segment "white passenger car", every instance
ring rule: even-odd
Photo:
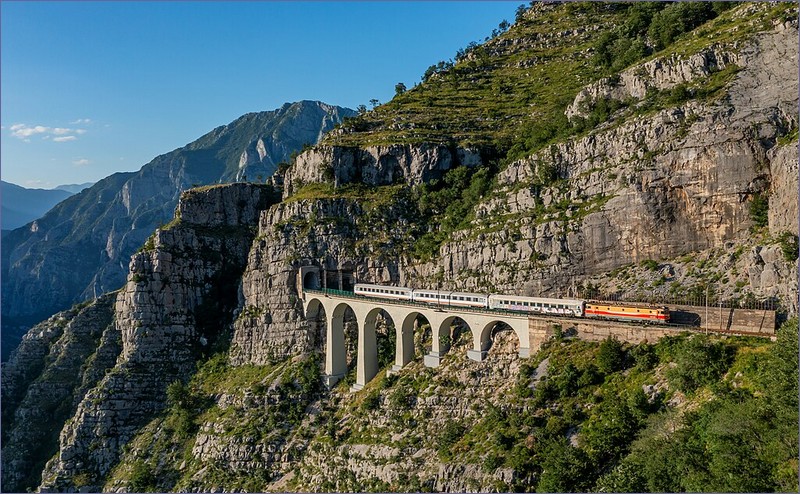
[[[489,309],[495,309],[548,314],[567,315],[577,317],[583,317],[585,301],[574,299],[558,299],[531,297],[527,297],[508,295],[489,295]]]
[[[363,284],[356,284],[354,288],[354,294],[369,297],[384,298],[402,300],[412,300],[412,289],[404,287]]]
[[[453,292],[424,289],[417,289],[412,292],[413,301],[422,303],[426,303],[439,306],[472,307],[487,308],[488,300],[488,296],[484,294],[461,292]]]

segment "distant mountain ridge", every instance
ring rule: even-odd
[[[264,180],[272,174],[280,162],[289,160],[291,154],[307,144],[313,144],[345,117],[355,115],[354,110],[312,101],[286,103],[278,110],[246,114],[227,125],[218,127],[190,144],[157,157],[137,172],[114,174],[62,202],[28,227],[5,234],[2,252],[2,279],[4,356],[16,346],[6,338],[17,339],[23,327],[39,321],[82,300],[119,288],[125,281],[130,257],[159,225],[170,220],[181,192],[193,186],[247,180]]]
[[[80,192],[87,188],[91,187],[96,182],[87,182],[80,184],[66,184],[57,186],[54,190],[61,190],[69,192],[75,194]]]
[[[0,196],[2,203],[2,230],[12,230],[20,227],[42,216],[54,206],[75,193],[71,190],[61,189],[31,189],[0,180]]]

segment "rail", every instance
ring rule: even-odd
[[[358,295],[353,292],[333,289],[310,289],[304,288],[303,292],[325,295],[332,295],[345,298],[374,301],[383,304],[387,304],[406,306],[410,306],[436,310],[462,311],[466,312],[487,314],[494,315],[499,314],[523,318],[527,318],[530,314],[501,309],[494,309],[447,305],[443,304],[432,304],[410,301],[412,300],[398,300]],[[551,316],[556,314],[547,314]],[[569,316],[560,316],[564,318]]]
[[[523,313],[501,309],[482,309],[471,307],[466,307],[415,302],[410,300],[397,300],[359,295],[351,291],[332,289],[311,289],[303,288],[304,293],[318,294],[325,296],[333,296],[358,300],[372,301],[381,304],[418,307],[427,309],[440,310],[461,311],[473,313],[495,315],[503,315],[520,318],[539,318],[544,317],[561,319],[565,320],[586,321],[586,318],[557,314]],[[720,334],[730,334],[746,336],[764,336],[765,333],[756,333],[744,331],[724,330],[706,328],[692,324],[669,322],[665,323],[648,321],[628,321],[598,317],[591,317],[595,320],[608,321],[639,327],[650,326],[697,331],[707,331]]]

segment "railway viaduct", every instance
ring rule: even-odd
[[[729,309],[709,312],[707,307],[703,318],[701,307],[677,306],[671,308],[674,317],[693,315],[700,324],[643,326],[636,322],[589,320],[582,318],[536,316],[473,308],[438,307],[409,301],[378,299],[356,296],[352,292],[320,288],[318,267],[300,267],[297,283],[306,319],[319,319],[321,310],[325,315],[326,337],[324,382],[330,388],[347,373],[344,317],[348,307],[355,315],[358,328],[355,390],[362,389],[378,372],[376,325],[378,315],[384,312],[392,319],[396,333],[396,358],[391,371],[398,371],[411,361],[414,355],[413,333],[415,320],[421,315],[430,323],[432,331],[432,349],[424,358],[424,365],[437,368],[447,350],[451,325],[457,317],[469,327],[472,337],[472,348],[467,352],[468,359],[483,361],[492,343],[492,331],[500,322],[509,326],[518,337],[520,357],[526,358],[537,351],[542,343],[554,335],[555,328],[582,339],[597,341],[610,337],[636,344],[645,341],[653,342],[667,335],[690,331],[700,331],[721,334],[739,334],[775,338],[775,311]],[[337,286],[343,286],[340,272]]]
[[[447,343],[451,325],[456,318],[463,320],[470,328],[473,342],[472,347],[467,353],[468,358],[477,361],[483,360],[491,343],[491,333],[498,323],[506,323],[518,337],[520,346],[519,355],[524,358],[531,354],[528,314],[515,315],[465,308],[438,307],[402,301],[378,300],[355,296],[335,290],[314,290],[304,289],[302,298],[304,310],[307,318],[317,317],[322,307],[326,318],[325,381],[329,388],[342,378],[347,371],[344,335],[344,314],[349,307],[355,315],[358,327],[358,335],[355,391],[362,388],[378,373],[377,345],[375,329],[378,314],[384,311],[391,317],[396,329],[396,356],[392,371],[399,370],[413,359],[414,351],[413,338],[414,322],[420,315],[426,318],[432,329],[432,348],[430,353],[424,356],[424,364],[429,367],[437,367],[442,357],[448,350]]]

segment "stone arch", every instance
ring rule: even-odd
[[[417,311],[412,311],[404,315],[399,324],[395,323],[396,335],[396,341],[395,364],[392,368],[393,371],[398,370],[413,360],[415,355],[415,330],[424,325],[419,323],[422,318],[428,326],[432,325],[424,313]],[[421,352],[425,353],[424,345]],[[425,340],[423,335],[419,340]]]
[[[305,318],[309,327],[310,347],[324,352],[326,351],[327,335],[326,329],[328,320],[328,315],[324,305],[318,298],[311,298],[306,305]]]
[[[475,342],[474,349],[483,352],[488,352],[493,346],[496,335],[500,332],[509,333],[513,334],[517,342],[517,347],[521,347],[521,342],[516,330],[509,324],[505,321],[499,320],[494,320],[484,325],[478,337]]]
[[[332,386],[346,374],[348,369],[347,357],[348,357],[347,341],[353,338],[347,338],[346,331],[346,321],[345,317],[349,311],[350,314],[355,314],[352,308],[345,302],[338,302],[328,316],[328,322],[326,334],[326,359],[325,372],[327,376],[327,382],[328,386]],[[352,318],[348,318],[348,323],[352,323]]]

